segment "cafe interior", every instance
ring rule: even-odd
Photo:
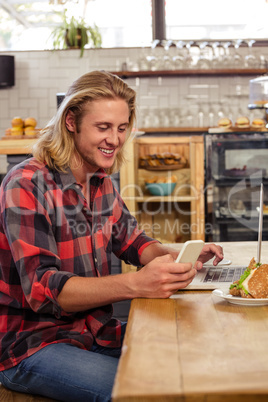
[[[224,259],[216,270],[211,259],[207,265],[217,272],[214,280],[210,273],[205,277],[206,287],[198,286],[180,291],[172,299],[141,299],[127,300],[113,304],[115,317],[129,322],[113,391],[113,401],[185,401],[189,402],[268,401],[268,299],[230,297],[223,275],[231,268],[246,268],[253,257],[259,263],[268,264],[268,32],[267,24],[268,0],[217,0],[107,0],[0,0],[0,182],[12,167],[30,156],[32,147],[59,106],[69,86],[76,78],[89,71],[104,70],[114,73],[127,82],[137,93],[137,121],[127,148],[127,162],[112,178],[125,203],[146,234],[178,249],[187,241],[215,243],[223,247]],[[64,42],[61,26],[73,17],[77,20],[81,19],[96,30],[86,44],[77,38],[73,44]],[[0,393],[6,401],[44,401],[48,399],[11,392],[0,386]],[[135,272],[137,268],[123,262],[114,256],[112,274]],[[15,120],[19,118],[30,123],[18,128]],[[217,275],[218,285],[213,282]]]

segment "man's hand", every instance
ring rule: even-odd
[[[139,271],[135,273],[135,292],[139,295],[135,297],[154,298],[168,298],[179,289],[183,289],[191,283],[196,274],[196,269],[192,268],[192,263],[176,263],[172,255],[168,254],[163,256],[157,257],[147,264]]]
[[[213,265],[215,266],[216,265],[222,260],[224,256],[222,247],[220,245],[212,244],[205,244],[205,245],[202,250],[198,259],[198,261],[204,263],[208,261],[212,258],[215,257],[213,261]]]

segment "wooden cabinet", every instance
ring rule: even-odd
[[[128,162],[120,171],[120,193],[129,209],[138,221],[139,225],[148,235],[158,239],[164,243],[181,243],[191,239],[204,239],[204,143],[202,134],[194,136],[167,136],[163,137],[143,136],[135,138],[128,146]],[[165,165],[165,170],[158,168],[154,170],[148,170],[140,167],[139,162],[141,156],[166,153],[165,152],[180,154],[186,161],[186,165],[182,168],[169,170]],[[165,196],[152,196],[145,187],[145,181],[154,177],[170,177],[177,176],[177,184],[171,195]]]

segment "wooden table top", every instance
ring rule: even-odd
[[[153,401],[222,402],[230,401],[247,402],[268,400],[268,306],[249,307],[230,304],[212,295],[211,291],[181,291],[181,297],[174,299],[136,299],[132,301],[126,334],[113,391],[113,401]],[[234,264],[248,264],[252,257],[256,257],[257,249],[256,242],[222,243],[225,251],[225,258],[231,258]],[[268,262],[268,242],[262,242],[262,262]]]

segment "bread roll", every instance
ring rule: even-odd
[[[24,129],[24,133],[25,135],[33,137],[36,136],[37,132],[37,131],[34,127],[30,126],[29,126]]]
[[[25,119],[24,122],[24,127],[31,127],[35,128],[37,124],[37,123],[36,119],[32,117],[29,117]]]
[[[22,118],[20,117],[14,117],[11,122],[13,128],[14,127],[18,127],[23,128],[24,123],[23,122]]]
[[[12,127],[11,130],[11,136],[22,136],[23,134],[23,128],[21,127],[16,126],[18,127]]]

